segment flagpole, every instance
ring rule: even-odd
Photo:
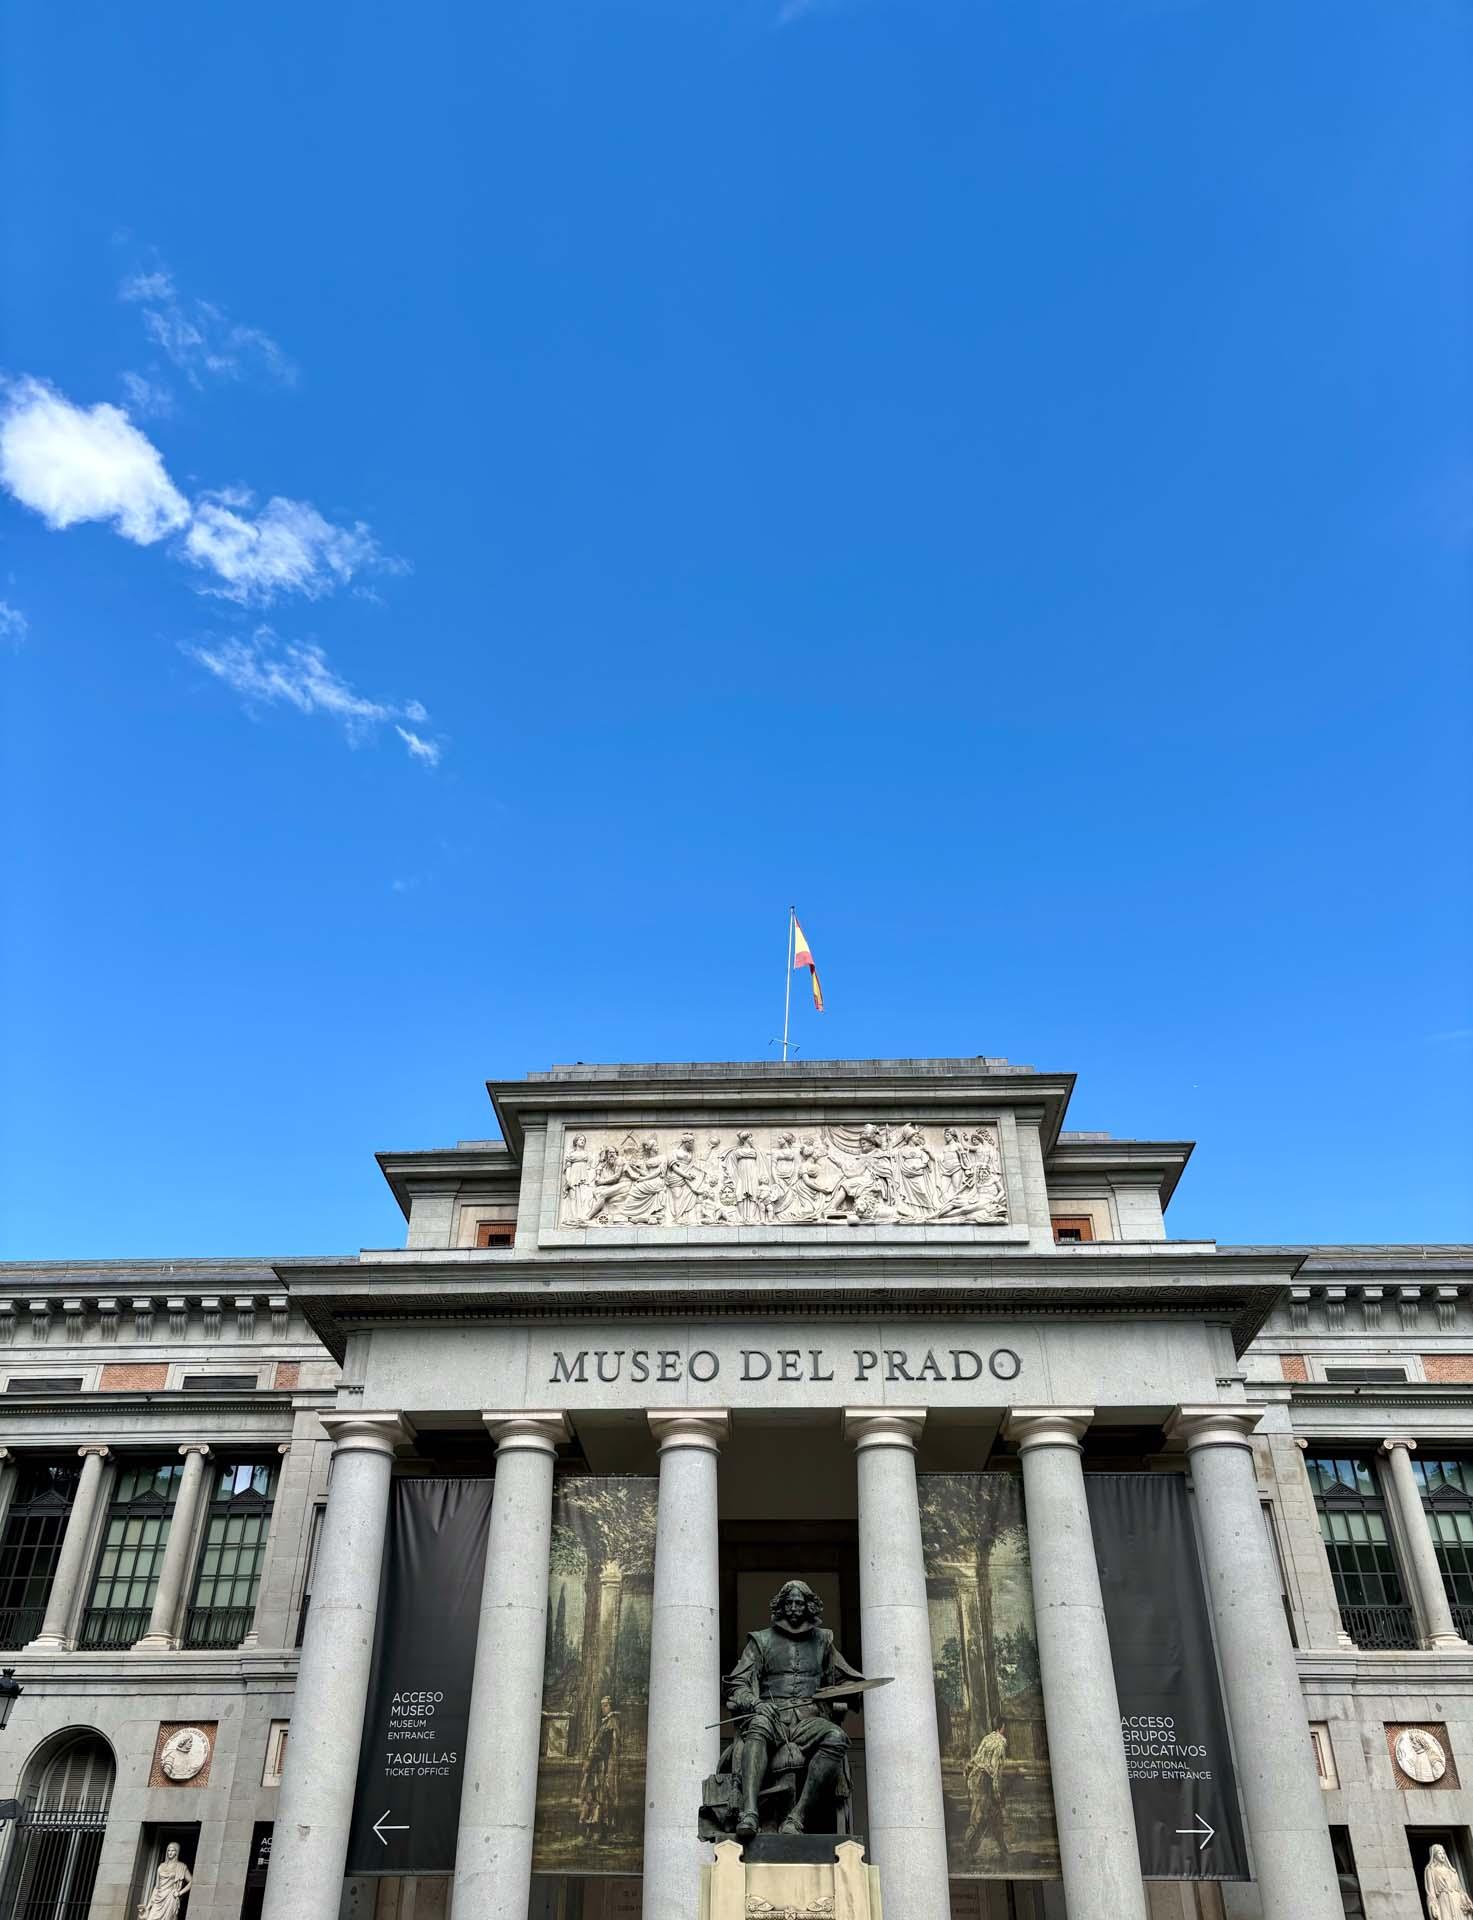
[[[785,1065],[788,1061],[791,984],[794,932],[796,921],[796,907],[790,905],[789,922],[785,947],[786,970],[785,975],[785,1001],[784,1024],[782,1044],[782,1058]]]

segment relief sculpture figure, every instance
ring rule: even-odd
[[[701,1810],[702,1837],[749,1839],[763,1828],[789,1834],[850,1832],[849,1738],[842,1725],[849,1702],[838,1696],[850,1682],[857,1694],[871,1685],[836,1649],[832,1632],[821,1625],[822,1604],[807,1583],[791,1579],[772,1597],[771,1624],[748,1635],[743,1653],[725,1682],[725,1706],[737,1731],[706,1784],[706,1803]]]
[[[995,1126],[983,1123],[971,1128],[873,1122],[828,1125],[799,1139],[792,1129],[750,1127],[707,1136],[702,1147],[694,1130],[658,1130],[639,1135],[573,1133],[563,1148],[560,1224],[566,1227],[708,1227],[956,1223],[1001,1224],[1010,1216]]]

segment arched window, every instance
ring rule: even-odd
[[[0,1891],[0,1920],[87,1920],[105,1832],[115,1771],[111,1747],[93,1730],[70,1730],[45,1742],[32,1756],[22,1774],[19,1797],[21,1805]]]

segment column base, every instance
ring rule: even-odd
[[[42,1635],[29,1643],[21,1650],[25,1653],[51,1653],[74,1650],[73,1643],[64,1636],[54,1635],[46,1636]]]
[[[1470,1650],[1469,1641],[1454,1633],[1452,1634],[1436,1634],[1429,1636],[1425,1643],[1425,1650],[1444,1652],[1461,1652]]]
[[[132,1645],[131,1652],[138,1653],[152,1653],[176,1651],[180,1649],[180,1641],[177,1637],[163,1634],[148,1634]]]

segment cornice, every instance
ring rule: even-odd
[[[1060,1139],[1047,1154],[1046,1171],[1049,1176],[1078,1177],[1116,1173],[1156,1174],[1162,1209],[1169,1204],[1196,1144],[1188,1141],[1087,1140]]]
[[[488,1324],[543,1320],[729,1318],[759,1314],[773,1318],[889,1317],[924,1318],[955,1314],[978,1318],[1050,1317],[1219,1319],[1230,1327],[1236,1354],[1244,1352],[1278,1296],[1278,1286],[1147,1285],[1108,1275],[1117,1284],[1099,1285],[1082,1276],[1066,1287],[1034,1274],[1025,1285],[998,1276],[958,1284],[953,1273],[926,1285],[892,1275],[857,1286],[853,1274],[795,1275],[790,1270],[764,1287],[750,1273],[726,1274],[727,1285],[701,1284],[701,1275],[641,1286],[570,1284],[552,1285],[544,1274],[537,1286],[466,1290],[444,1286],[387,1285],[371,1292],[341,1290],[304,1300],[303,1306],[328,1351],[343,1359],[350,1330],[409,1323]]]
[[[620,1124],[623,1117],[638,1113],[648,1125],[667,1118],[671,1124],[707,1120],[724,1111],[773,1124],[805,1114],[855,1114],[879,1118],[895,1114],[919,1120],[963,1110],[969,1118],[985,1109],[1032,1109],[1038,1116],[1046,1152],[1056,1143],[1075,1083],[1074,1074],[1037,1073],[978,1062],[810,1062],[774,1073],[772,1063],[739,1063],[631,1070],[627,1079],[593,1069],[585,1079],[559,1069],[555,1077],[486,1082],[502,1134],[513,1154],[520,1156],[527,1121],[541,1122],[557,1113],[585,1124]]]
[[[505,1145],[480,1145],[434,1149],[378,1152],[374,1157],[406,1220],[409,1216],[413,1186],[441,1182],[452,1185],[479,1178],[500,1177],[515,1187],[520,1182],[520,1153],[513,1154]]]

